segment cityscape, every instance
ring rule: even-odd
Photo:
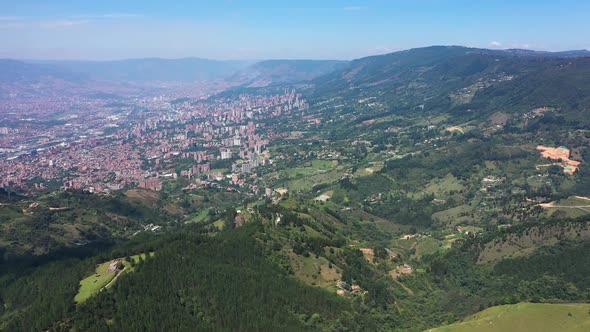
[[[590,332],[590,45],[583,31],[590,31],[590,2],[571,0],[466,1],[462,0],[381,1],[267,1],[136,1],[0,0],[0,307],[0,332],[154,331],[417,332]]]
[[[112,100],[75,100],[76,106],[63,104],[58,100],[47,101],[54,106],[53,114],[47,110],[35,112],[41,106],[29,105],[30,116],[36,119],[56,118],[45,122],[35,121],[8,113],[6,120],[12,123],[24,123],[17,128],[0,127],[2,153],[0,186],[28,191],[44,190],[48,187],[66,189],[71,188],[105,193],[135,186],[152,190],[161,190],[162,179],[182,177],[203,179],[202,185],[227,179],[222,173],[211,173],[211,161],[234,159],[228,179],[231,184],[241,187],[245,185],[249,175],[255,167],[272,163],[272,158],[264,150],[271,140],[284,135],[268,129],[263,121],[282,115],[303,114],[308,106],[302,96],[295,91],[285,89],[282,94],[264,96],[240,95],[234,99],[223,98],[211,100],[173,99],[167,95],[134,99],[132,103],[123,105]],[[249,183],[247,190],[255,194],[260,192],[255,179]],[[83,109],[75,112],[60,112],[60,107],[79,108]],[[23,105],[16,101],[3,106],[8,110]]]

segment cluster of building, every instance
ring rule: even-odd
[[[302,97],[293,90],[285,90],[281,93],[266,96],[245,94],[230,98],[215,98],[177,103],[159,98],[136,99],[132,104],[113,106],[90,103],[96,110],[87,107],[75,113],[69,113],[66,119],[40,131],[34,131],[34,125],[15,128],[9,127],[0,128],[0,164],[0,187],[18,187],[25,191],[45,188],[50,185],[88,190],[94,192],[107,192],[135,186],[151,190],[162,190],[164,178],[184,178],[215,181],[219,180],[221,171],[213,172],[213,163],[227,160],[231,166],[224,164],[225,172],[232,172],[227,177],[222,175],[220,179],[229,179],[232,184],[241,187],[256,167],[272,163],[266,147],[271,140],[285,135],[276,135],[270,130],[265,130],[267,121],[278,116],[307,109],[308,105]],[[18,132],[27,136],[10,136]]]

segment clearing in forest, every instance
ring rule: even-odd
[[[557,201],[550,202],[544,203],[537,204],[551,214],[551,216],[556,217],[560,215],[564,217],[574,218],[582,216],[590,213],[590,199],[585,197],[577,196],[569,196],[571,197]]]
[[[107,285],[119,272],[119,271],[116,267],[118,260],[112,260],[98,265],[95,271],[92,275],[85,278],[80,282],[80,290],[73,300],[77,303],[83,302],[89,298],[94,294]],[[115,267],[113,270],[113,265]]]
[[[129,201],[134,202],[150,207],[157,203],[159,197],[158,193],[152,191],[140,189],[132,189],[125,192],[125,196]]]
[[[318,257],[312,254],[308,256],[298,255],[290,251],[289,254],[290,264],[295,276],[298,279],[310,285],[323,287],[326,288],[334,288],[337,281],[341,279],[341,270],[336,266],[331,264],[329,260],[322,256]]]
[[[579,161],[571,160],[570,157],[570,151],[567,147],[563,146],[556,148],[547,147],[540,145],[535,148],[538,150],[543,158],[560,161],[558,165],[564,169],[564,173],[571,175],[575,173],[578,169],[581,163]],[[548,165],[538,165],[537,169],[544,166],[550,166],[554,164],[550,164]]]
[[[360,250],[365,258],[366,259],[372,264],[375,256],[374,253],[374,249],[370,248],[360,248]]]
[[[102,263],[97,266],[94,273],[80,281],[80,288],[78,293],[74,298],[74,300],[77,304],[83,302],[104,288],[109,288],[116,279],[121,273],[134,270],[130,263],[123,258],[119,258]],[[139,263],[141,260],[146,258],[146,253],[135,255],[130,257],[135,263]],[[120,269],[120,262],[124,266]],[[155,255],[151,251],[150,256]]]
[[[446,127],[446,131],[453,132],[458,131],[456,132],[461,132],[459,133],[463,134],[465,133],[463,129],[461,127],[457,126],[452,126],[447,128]]]

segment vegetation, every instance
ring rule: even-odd
[[[258,167],[244,186],[271,189],[269,198],[250,194],[223,178],[206,186],[193,186],[184,178],[166,181],[161,192],[132,189],[107,195],[93,195],[79,191],[47,192],[37,197],[24,197],[7,190],[0,191],[0,330],[46,330],[55,331],[150,330],[421,331],[443,325],[439,331],[539,329],[587,330],[590,295],[590,209],[589,142],[587,109],[590,63],[587,58],[561,58],[557,56],[517,56],[503,52],[449,47],[435,47],[352,61],[302,87],[312,106],[300,117],[319,120],[307,122],[284,115],[265,121],[259,126],[276,132],[300,132],[298,139],[275,139],[268,147],[274,163]],[[536,146],[567,146],[572,159],[582,162],[578,171],[566,175],[561,161],[542,158]],[[219,98],[246,90],[257,93],[284,88],[279,85],[261,89],[246,88],[222,93]],[[231,159],[213,163],[219,172],[229,174]],[[106,269],[115,259],[121,263],[113,270]]]
[[[78,303],[83,302],[111,282],[117,274],[118,270],[110,270],[108,269],[110,265],[114,261],[109,261],[99,265],[96,269],[94,274],[83,279],[80,283],[80,289],[78,293],[74,298],[74,301]]]

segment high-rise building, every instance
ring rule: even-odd
[[[230,149],[220,149],[221,159],[231,159],[232,157],[232,153]]]

